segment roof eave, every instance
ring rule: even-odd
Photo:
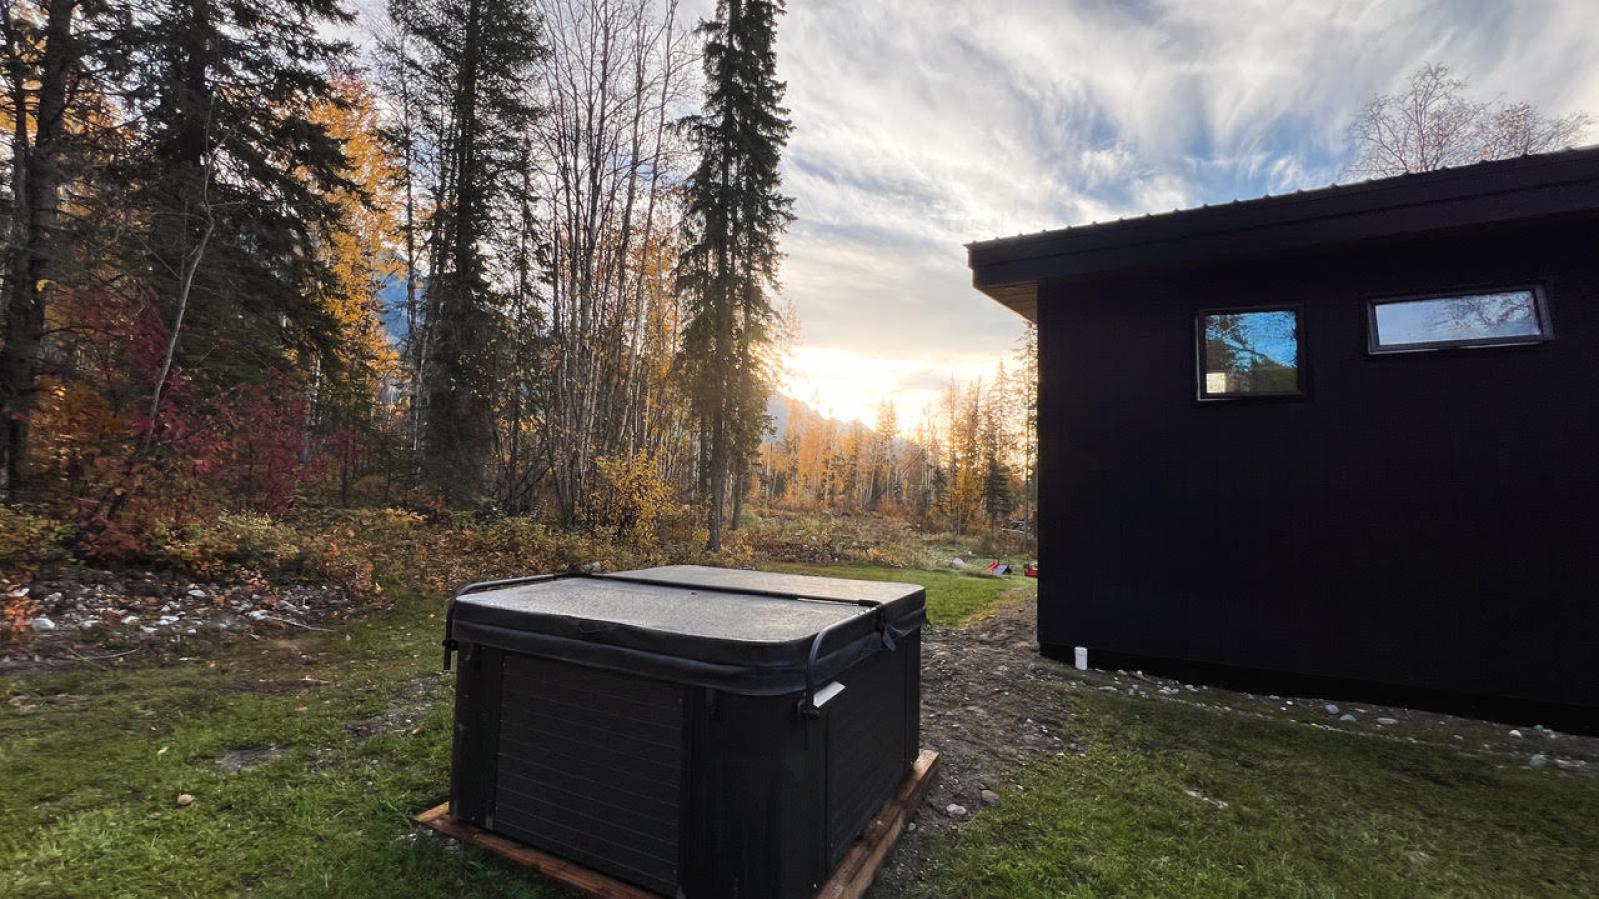
[[[966,245],[975,288],[1036,322],[1038,282],[1046,278],[1080,276],[1266,253],[1599,210],[1599,148],[1588,148],[1275,197]]]

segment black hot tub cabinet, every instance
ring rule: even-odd
[[[456,818],[661,894],[688,897],[798,897],[811,895],[910,769],[918,752],[920,635],[926,599],[920,586],[685,566],[670,566],[610,575],[547,576],[472,585],[460,591],[450,606],[445,647],[459,656],[450,812]]]

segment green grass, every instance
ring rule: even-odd
[[[903,569],[855,564],[768,563],[759,567],[771,571],[918,584],[927,589],[927,613],[930,624],[943,627],[959,626],[973,615],[1010,602],[1020,602],[1032,594],[1037,582],[1020,576],[996,577],[950,571]]]
[[[448,851],[441,840],[416,838],[408,817],[439,799],[447,787],[449,742],[448,680],[417,680],[437,672],[442,624],[440,604],[410,595],[390,611],[338,633],[271,645],[241,643],[212,659],[141,670],[83,670],[0,686],[35,709],[0,705],[0,769],[6,773],[0,797],[0,896],[212,896],[247,892],[266,896],[547,895],[537,884],[472,852]],[[400,703],[416,704],[423,691],[420,731],[356,738],[349,725],[384,714]],[[225,750],[277,746],[281,756],[231,775],[216,765]],[[180,792],[197,797],[186,809],[175,805]]]
[[[1073,732],[1090,747],[1084,756],[1052,756],[1029,767],[997,807],[981,811],[971,824],[934,847],[935,865],[919,895],[961,897],[1185,896],[1566,896],[1599,894],[1599,785],[1589,778],[1505,765],[1502,760],[1469,757],[1448,746],[1418,744],[1329,732],[1289,722],[1076,690],[1059,697],[1074,714]]]
[[[0,896],[525,896],[548,896],[556,892],[472,849],[452,850],[441,840],[417,836],[409,817],[442,798],[448,779],[450,677],[437,678],[442,603],[401,590],[395,608],[332,633],[233,645],[166,667],[85,669],[1,684],[0,743]],[[1082,757],[1048,757],[1020,774],[1022,786],[935,848],[922,892],[929,896],[1183,895],[1187,896],[1572,895],[1599,885],[1599,789],[1593,781],[1552,770],[1527,771],[1439,746],[1357,737],[1229,713],[1074,690],[1039,699],[1064,703],[1074,715],[1069,733],[1090,747]],[[785,570],[926,584],[934,620],[948,625],[1025,593],[1029,586],[951,573],[845,566],[775,566]],[[361,736],[351,725],[414,706],[420,729]],[[269,761],[230,775],[216,765],[226,750],[266,746],[282,751]],[[1186,789],[1229,804],[1225,809],[1185,794]],[[187,809],[174,802],[185,791],[197,797]]]

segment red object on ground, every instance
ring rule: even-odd
[[[1037,578],[1038,574],[1038,568],[1036,562],[1027,565],[1024,570],[1025,576]]]

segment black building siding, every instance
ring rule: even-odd
[[[1585,216],[1316,249],[1300,253],[1040,283],[1039,290],[1042,526],[1039,638],[1048,650],[1103,652],[1599,709],[1599,574],[1599,218]],[[1545,288],[1555,340],[1542,345],[1375,356],[1366,354],[1366,301],[1375,297],[1531,283]],[[1194,314],[1204,308],[1299,304],[1308,393],[1303,399],[1197,402]]]

